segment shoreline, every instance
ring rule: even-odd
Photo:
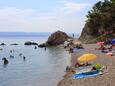
[[[105,54],[100,52],[99,50],[95,50],[96,47],[97,49],[98,45],[94,44],[85,44],[82,46],[86,49],[82,50],[80,50],[76,52],[71,54],[71,66],[73,66],[77,60],[77,57],[81,56],[82,54],[89,53],[93,53],[97,55],[97,59],[96,60],[91,62],[92,64],[95,63],[100,63],[100,64],[105,66],[108,68],[103,72],[106,72],[102,74],[104,75],[102,75],[87,77],[79,79],[72,79],[71,77],[72,73],[66,73],[61,81],[60,80],[57,86],[114,86],[115,82],[115,75],[114,77],[115,73],[115,56],[110,57],[106,55]]]

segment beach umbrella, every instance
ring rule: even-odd
[[[95,54],[87,53],[89,54],[84,54],[78,58],[78,61],[85,62],[90,61],[96,59],[96,55]]]
[[[114,44],[115,44],[115,39],[112,39],[111,43]]]
[[[104,44],[104,41],[100,41],[95,44],[101,45]]]

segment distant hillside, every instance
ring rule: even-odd
[[[80,38],[79,38],[82,42],[87,43],[93,43],[97,41],[107,41],[113,39],[111,38],[115,38],[115,0],[104,0],[103,2],[101,1],[98,2],[93,6],[92,10],[88,12],[87,19],[86,23],[81,34]]]

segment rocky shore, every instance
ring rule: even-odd
[[[98,47],[98,45],[94,44],[85,44],[83,45],[85,49],[75,52],[71,54],[71,60],[72,58],[71,63],[71,65],[74,65],[77,60],[78,57],[83,54],[88,53],[93,53],[97,55],[97,59],[94,61],[93,62],[93,63],[97,63],[96,62],[101,64],[102,65],[106,66],[107,67],[105,71],[104,69],[103,75],[102,75],[87,77],[79,79],[74,79],[70,76],[72,76],[72,73],[68,73],[64,75],[63,80],[60,81],[57,86],[114,86],[115,82],[115,75],[114,77],[115,73],[115,56],[110,57],[94,49]]]

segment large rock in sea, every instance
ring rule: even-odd
[[[58,32],[55,32],[52,34],[51,35],[48,39],[47,43],[49,44],[47,45],[52,45],[50,46],[55,45],[63,44],[66,40],[70,38],[66,33],[61,31],[56,31]]]
[[[52,33],[50,37],[49,35],[48,41],[47,39],[46,43],[40,44],[39,47],[43,47],[52,46],[56,46],[62,44],[68,39],[70,38],[65,32],[59,31],[55,31],[57,32]]]
[[[5,43],[1,43],[0,46],[2,46],[7,45]]]

